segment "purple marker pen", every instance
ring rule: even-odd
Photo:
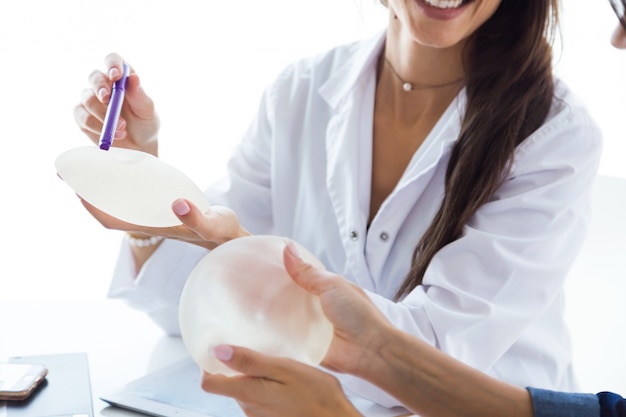
[[[116,129],[121,111],[127,85],[127,80],[129,73],[129,66],[125,63],[123,63],[123,73],[121,78],[113,84],[110,100],[107,109],[99,142],[100,149],[104,150],[108,150],[113,142]]]

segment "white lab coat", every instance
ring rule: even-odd
[[[414,247],[430,223],[441,201],[446,167],[452,146],[459,135],[465,104],[464,90],[450,105],[413,158],[399,182],[367,229],[370,194],[373,114],[377,59],[384,45],[384,36],[344,46],[289,66],[265,92],[257,116],[230,161],[226,178],[206,191],[211,203],[234,208],[243,226],[253,233],[287,236],[308,248],[330,269],[361,285],[381,311],[398,327],[472,366],[512,384],[562,390],[575,390],[568,333],[562,317],[563,283],[584,239],[589,219],[590,187],[598,166],[601,149],[601,133],[584,108],[559,80],[551,112],[543,126],[517,148],[511,174],[492,198],[469,220],[462,237],[438,251],[427,271],[422,284],[398,304],[390,301],[408,271]],[[123,246],[109,295],[122,298],[148,314],[169,333],[178,334],[177,302],[186,278],[205,250],[175,241],[165,241],[135,279],[129,249]],[[339,376],[346,388],[389,407],[399,402],[369,384],[352,376]]]

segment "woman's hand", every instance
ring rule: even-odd
[[[229,377],[219,374],[203,374],[202,387],[205,391],[234,398],[249,417],[312,416],[318,417],[331,416],[362,416],[344,395],[340,385],[335,377],[320,370],[290,359],[270,356],[242,347],[219,345],[214,350],[216,357],[228,366],[243,375]],[[386,343],[385,332],[391,326],[360,288],[350,283],[341,276],[317,269],[301,260],[294,243],[289,243],[282,254],[287,271],[295,282],[309,292],[320,297],[324,312],[334,325],[334,337],[322,365],[334,370],[362,375],[368,373],[376,361],[372,360]]]
[[[131,67],[124,101],[113,144],[115,146],[143,151],[158,156],[158,132],[160,123],[153,102],[140,85],[139,77]],[[108,102],[110,98],[113,81],[119,80],[122,75],[122,57],[117,54],[110,54],[105,59],[106,73],[96,70],[89,76],[90,88],[83,92],[80,103],[74,108],[74,117],[79,127],[94,143],[98,144]]]
[[[182,199],[175,201],[172,205],[173,212],[181,221],[182,225],[167,227],[156,227],[140,226],[122,221],[103,212],[92,205],[81,199],[82,203],[90,214],[107,229],[119,230],[141,234],[147,236],[160,236],[170,239],[174,239],[194,244],[209,249],[213,249],[223,243],[235,238],[250,235],[239,223],[236,213],[228,208],[220,206],[211,206],[204,214],[189,201]]]
[[[367,373],[376,372],[373,365],[380,362],[380,353],[391,338],[390,333],[394,329],[361,288],[336,274],[314,268],[312,265],[304,263],[297,252],[296,246],[289,242],[284,252],[284,263],[287,271],[295,282],[307,291],[315,295],[319,296],[324,313],[334,326],[334,336],[322,365],[337,372],[349,373],[366,378],[371,377]]]
[[[336,378],[320,370],[290,359],[269,356],[245,348],[220,345],[215,348],[215,355],[231,368],[242,373],[244,375],[228,377],[220,374],[211,374],[203,373],[202,387],[205,391],[234,398],[249,417],[333,417],[337,416],[348,417],[363,417],[346,398]]]

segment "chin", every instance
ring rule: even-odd
[[[612,39],[611,37],[611,42],[613,46],[619,49],[626,49],[626,30],[619,24],[613,34]]]

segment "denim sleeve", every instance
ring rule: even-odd
[[[526,388],[531,396],[534,413],[534,417],[600,417],[600,404],[599,397],[593,394],[568,393],[532,388]],[[615,415],[608,414],[607,416],[613,416]]]
[[[596,394],[599,399],[601,413],[601,417],[626,417],[626,399],[616,394],[608,392],[603,392]]]

